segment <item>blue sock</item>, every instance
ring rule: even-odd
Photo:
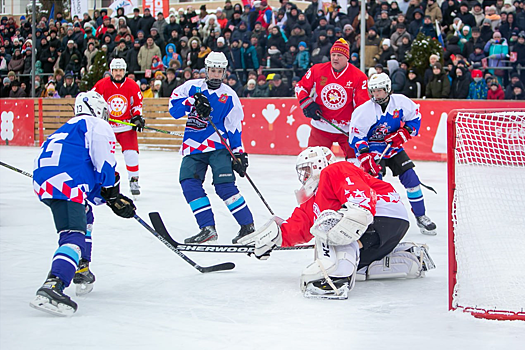
[[[240,226],[241,225],[245,225],[253,223],[253,216],[246,203],[243,196],[240,193],[238,189],[233,182],[217,184],[216,183],[215,188],[216,192],[219,196],[225,203],[228,208]]]
[[[59,244],[59,248],[55,251],[51,268],[51,273],[61,279],[66,287],[70,285],[78,266],[82,250],[85,249],[85,236],[83,232],[77,231],[63,231],[60,233]]]
[[[202,182],[198,179],[186,179],[181,182],[182,189],[187,202],[190,206],[200,228],[208,226],[214,226],[215,224],[214,217],[209,199],[206,194],[202,186]]]
[[[426,211],[422,191],[420,185],[420,181],[413,168],[406,171],[399,176],[401,182],[406,189],[408,198],[414,214],[417,217],[424,215]]]

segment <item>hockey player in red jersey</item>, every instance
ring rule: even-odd
[[[301,279],[301,288],[306,297],[334,299],[346,299],[356,280],[391,278],[413,278],[424,277],[425,271],[435,267],[426,250],[426,246],[413,243],[399,243],[409,228],[408,215],[399,195],[390,184],[364,173],[361,169],[346,161],[336,162],[334,154],[327,147],[309,147],[298,156],[296,168],[303,188],[296,192],[300,206],[296,208],[291,217],[285,221],[276,217],[272,218],[264,227],[241,239],[240,244],[255,244],[255,256],[260,259],[267,259],[272,249],[277,246],[291,246],[308,242],[315,237],[316,259],[303,272]]]
[[[355,159],[355,152],[348,142],[348,133],[351,116],[355,108],[369,100],[367,85],[367,76],[357,68],[348,62],[350,55],[349,45],[344,39],[340,39],[335,42],[330,51],[330,62],[317,64],[310,68],[306,74],[296,85],[295,94],[306,117],[313,119],[311,123],[312,128],[309,140],[309,146],[324,146],[330,148],[334,142],[337,142],[343,151],[346,159]],[[321,116],[329,121],[340,129],[346,132],[346,135],[333,126],[322,120]]]
[[[115,122],[110,122],[123,153],[130,182],[130,187],[132,195],[140,195],[140,188],[138,183],[139,175],[139,162],[137,132],[143,131],[145,125],[145,121],[142,116],[142,103],[143,97],[139,87],[133,80],[125,77],[127,65],[124,59],[120,58],[116,58],[111,61],[110,66],[111,76],[104,78],[96,83],[92,90],[101,94],[109,105],[110,109],[110,118],[129,123],[136,124],[133,127]]]

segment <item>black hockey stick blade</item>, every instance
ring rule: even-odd
[[[165,226],[159,213],[157,212],[150,212],[149,216],[153,226],[157,232],[173,243],[179,251],[194,252],[223,253],[237,253],[250,254],[254,252],[254,246],[248,245],[224,245],[202,244],[192,244],[180,243],[172,239]],[[300,246],[286,247],[277,247],[273,250],[294,250],[313,249],[315,245],[298,245]]]
[[[139,216],[135,214],[134,217],[138,222],[157,238],[180,257],[189,264],[202,273],[215,272],[215,271],[232,270],[236,265],[230,262],[204,267],[199,265],[183,253],[177,248],[177,243],[166,232],[162,234],[156,231],[152,228],[143,220]]]

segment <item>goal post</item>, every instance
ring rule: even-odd
[[[507,320],[525,320],[525,108],[509,109],[477,110],[462,109],[450,111],[447,122],[448,181],[449,259],[449,310],[459,309],[481,318]]]

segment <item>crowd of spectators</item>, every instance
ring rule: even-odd
[[[102,49],[108,62],[115,58],[124,58],[128,65],[128,76],[136,81],[146,97],[169,97],[174,88],[188,80],[205,76],[204,60],[211,51],[223,52],[230,62],[225,81],[242,97],[285,97],[294,95],[294,85],[311,65],[328,61],[331,46],[338,38],[344,38],[351,47],[350,63],[360,67],[360,1],[349,0],[348,8],[342,9],[335,0],[324,11],[316,0],[303,10],[288,0],[280,0],[280,7],[271,8],[266,1],[255,1],[252,6],[226,0],[223,7],[208,11],[205,4],[197,11],[190,5],[177,11],[173,8],[165,18],[163,13],[152,14],[149,9],[135,9],[132,16],[125,16],[122,8],[110,17],[107,10],[94,10],[93,17],[87,13],[81,18],[66,19],[59,13],[52,19],[41,17],[36,26],[36,38],[32,38],[30,18],[2,17],[0,25],[0,76],[3,80],[0,97],[24,97],[30,94],[31,55],[36,55],[36,95],[50,97],[74,97],[79,91],[78,80],[91,69],[95,55]],[[440,3],[435,0],[416,0],[384,1],[368,0],[367,4],[365,50],[365,67],[390,74],[394,92],[417,98],[524,99],[525,57],[525,0],[498,0],[470,1],[444,0]],[[430,58],[426,72],[423,76],[407,62],[406,56],[419,32],[437,40],[441,31],[445,51]]]

